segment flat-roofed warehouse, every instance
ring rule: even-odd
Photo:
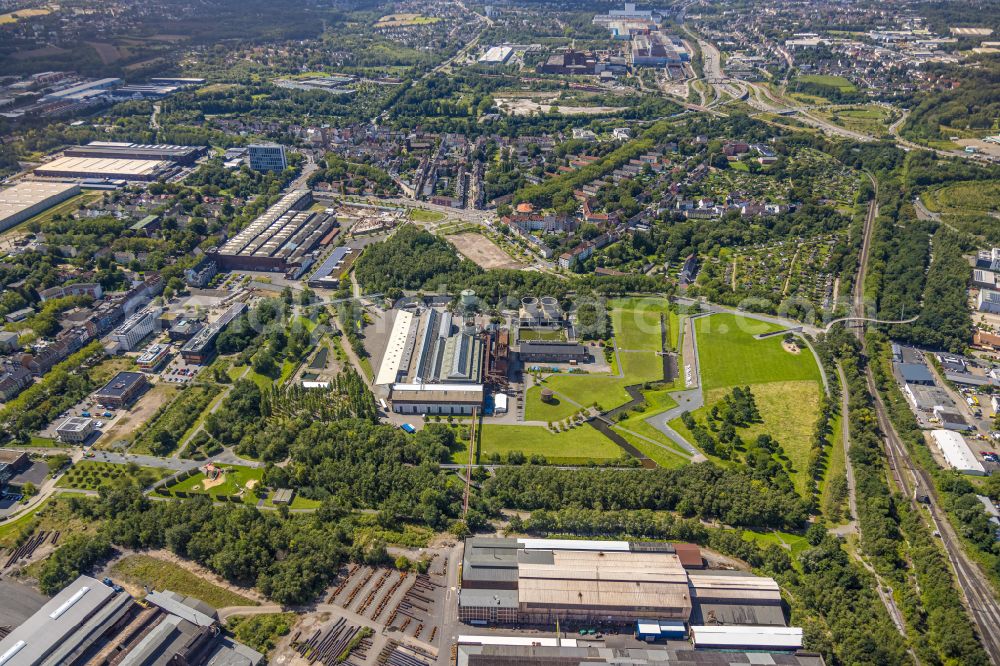
[[[72,183],[50,183],[34,181],[22,181],[9,188],[0,190],[0,232],[8,229],[27,220],[80,193],[80,186]]]
[[[575,622],[607,622],[625,625],[638,619],[689,621],[695,619],[702,623],[722,622],[784,626],[779,585],[772,579],[741,572],[706,570],[697,545],[657,542],[598,541],[547,539],[505,539],[477,537],[467,539],[462,569],[462,588],[459,599],[459,620],[470,623],[514,623],[553,624],[556,620]]]
[[[35,169],[33,173],[38,177],[93,179],[118,179],[134,181],[154,181],[170,172],[175,167],[172,163],[160,160],[80,157],[60,157]]]
[[[165,144],[140,144],[117,142],[102,142],[97,141],[81,146],[75,146],[67,149],[63,152],[64,156],[73,157],[166,161],[187,165],[192,164],[209,150],[206,146],[185,146]]]
[[[567,621],[591,621],[598,618],[613,621],[629,621],[636,618],[688,619],[692,610],[685,570],[674,552],[617,552],[554,550],[549,551],[521,551],[518,560],[518,599],[520,620],[532,623],[551,623],[557,619]]]
[[[632,666],[741,666],[745,665],[796,666],[824,666],[824,659],[820,654],[805,652],[791,652],[760,648],[749,651],[730,650],[724,651],[705,651],[692,649],[690,645],[642,648],[607,647],[599,645],[580,646],[569,644],[572,639],[562,639],[562,645],[548,645],[545,637],[531,636],[534,645],[517,644],[520,637],[489,636],[489,642],[477,643],[460,640],[457,650],[456,666],[580,666],[587,663],[596,666],[619,666],[625,664]]]
[[[303,210],[312,203],[311,191],[302,189],[290,191],[260,216],[226,242],[213,256],[219,267],[224,270],[278,271],[283,272],[294,266],[300,266],[328,233],[337,224],[336,217],[322,212]]]

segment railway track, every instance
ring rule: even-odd
[[[940,502],[929,474],[917,465],[913,464],[906,446],[894,428],[870,367],[865,368],[867,387],[874,400],[877,422],[883,436],[891,480],[915,511],[921,511],[921,504],[916,500],[917,490],[923,491],[929,499],[928,516],[936,534],[940,537],[958,585],[977,628],[980,640],[993,665],[1000,666],[1000,635],[996,632],[1000,624],[1000,606],[989,583],[977,564],[967,556],[947,517],[940,508]],[[852,308],[854,317],[863,318],[865,314],[864,286],[871,249],[871,240],[877,214],[878,185],[872,174],[867,175],[876,189],[865,220],[858,272],[852,295]],[[863,325],[854,330],[866,353]]]

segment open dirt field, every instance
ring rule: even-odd
[[[477,233],[472,232],[449,236],[448,240],[454,244],[461,254],[485,269],[505,268],[510,269],[521,269],[524,265],[516,261],[487,238]]]
[[[116,424],[102,435],[94,445],[99,449],[109,449],[119,440],[127,440],[146,422],[153,416],[160,407],[173,399],[177,392],[177,388],[164,384],[154,384],[119,420]]]
[[[498,107],[506,113],[517,116],[528,116],[536,112],[549,113],[554,105],[550,103],[541,103],[535,100],[520,98],[503,98],[497,97],[496,102]],[[569,106],[556,104],[557,111],[564,115],[600,115],[616,113],[624,110],[619,107],[597,106]]]
[[[94,49],[98,54],[101,59],[103,64],[108,65],[120,60],[122,56],[117,47],[113,44],[101,42],[87,42],[87,45]]]

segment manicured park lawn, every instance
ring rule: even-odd
[[[427,210],[416,208],[412,208],[409,212],[409,218],[414,221],[421,222],[436,222],[445,218],[444,214],[440,212]]]
[[[770,382],[804,380],[820,381],[819,369],[811,352],[806,347],[798,354],[787,353],[782,346],[782,335],[759,340],[754,338],[755,334],[780,330],[780,326],[723,313],[697,319],[695,323],[703,387],[707,390],[724,387],[749,385]]]
[[[206,476],[200,472],[168,488],[172,493],[177,491],[217,496],[232,496],[247,488],[247,483],[253,481],[255,485],[261,481],[265,469],[238,466],[224,465],[224,480],[220,483],[206,489]],[[245,496],[248,502],[256,504],[256,499]]]
[[[667,449],[625,432],[619,432],[620,435],[641,452],[656,463],[660,467],[670,469],[677,468],[689,464],[690,460],[686,457],[674,452],[674,449]]]
[[[177,564],[146,555],[137,554],[127,556],[112,566],[111,572],[114,577],[138,587],[146,586],[157,591],[168,590],[197,598],[215,608],[222,608],[232,606],[258,606],[258,602],[205,580]]]
[[[609,302],[614,333],[619,350],[641,350],[658,351],[662,350],[660,315],[667,315],[669,311],[669,302],[662,298],[649,297],[643,298],[616,299]],[[669,327],[669,315],[667,322]]]
[[[484,424],[480,448],[480,461],[488,461],[489,455],[495,452],[504,455],[513,451],[519,451],[529,457],[533,454],[543,454],[549,463],[562,464],[584,464],[590,460],[601,461],[620,458],[623,453],[622,449],[589,425],[582,425],[567,431],[554,434],[543,427]]]
[[[619,355],[625,377],[624,385],[646,382],[662,381],[664,377],[663,368],[663,357],[658,355],[654,352],[620,352]],[[617,405],[606,405],[606,409]]]
[[[555,375],[547,379],[546,385],[558,393],[566,395],[578,404],[588,407],[596,403],[603,409],[610,409],[630,400],[627,393],[622,388],[628,381],[608,376],[578,375],[567,375]]]
[[[807,488],[807,471],[812,435],[819,413],[819,405],[822,388],[820,371],[812,353],[805,347],[796,355],[783,350],[781,335],[759,340],[752,336],[763,332],[781,330],[778,326],[728,314],[717,314],[699,319],[695,323],[706,406],[691,413],[703,425],[710,408],[722,399],[735,386],[750,386],[763,422],[737,431],[743,441],[752,441],[760,434],[768,433],[780,443],[793,467],[792,478],[797,490],[804,494]],[[695,441],[679,417],[668,424],[691,443]]]

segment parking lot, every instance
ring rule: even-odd
[[[89,396],[61,414],[37,434],[42,437],[57,440],[56,428],[67,418],[74,417],[94,418],[96,432],[85,442],[85,446],[92,444],[100,437],[102,433],[111,429],[127,414],[127,410],[107,410],[97,404],[93,397]]]

